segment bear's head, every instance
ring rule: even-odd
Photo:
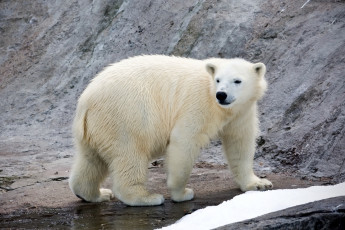
[[[264,63],[251,63],[242,59],[211,59],[206,65],[206,69],[213,79],[215,90],[215,98],[220,106],[224,108],[230,108],[236,105],[241,105],[246,104],[249,102],[254,102],[258,100],[263,96],[265,91],[266,91],[267,85],[266,81],[264,77],[266,70]]]

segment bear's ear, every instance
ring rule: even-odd
[[[262,63],[255,63],[253,66],[255,73],[260,77],[264,76],[266,72],[266,66]]]
[[[206,69],[208,73],[212,76],[214,76],[216,71],[216,66],[210,63],[209,63],[207,64],[206,65]]]

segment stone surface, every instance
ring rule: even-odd
[[[268,93],[260,103],[261,134],[257,141],[258,149],[256,154],[255,169],[260,176],[273,175],[278,185],[281,178],[296,177],[315,184],[337,183],[345,180],[345,80],[343,71],[345,60],[345,2],[338,0],[312,1],[301,0],[281,1],[265,0],[235,1],[212,0],[146,1],[127,1],[117,0],[89,1],[74,0],[54,1],[37,0],[33,1],[3,0],[0,4],[0,183],[0,202],[4,210],[9,211],[35,205],[52,207],[67,204],[72,198],[66,182],[74,151],[70,128],[78,96],[97,72],[111,63],[131,56],[143,54],[160,54],[186,56],[196,58],[221,57],[242,57],[254,62],[259,61],[267,64]],[[215,139],[209,147],[203,150],[197,165],[209,168],[222,168],[226,163],[221,154],[221,143]],[[225,183],[230,178],[222,176],[219,184]],[[11,203],[9,197],[22,197]],[[219,185],[213,185],[213,190],[222,189]],[[37,191],[42,195],[35,197]],[[60,193],[54,195],[54,189]]]
[[[280,229],[285,230],[289,229],[293,230],[304,229],[302,230],[310,229],[314,230],[318,229],[322,229],[326,230],[330,229],[335,230],[340,230],[345,228],[345,197],[337,197],[297,206],[284,210],[269,214],[256,218],[216,228],[220,230],[254,229],[273,229],[277,230]]]
[[[271,9],[269,14],[265,13],[257,21],[265,21],[265,28],[257,29],[258,36],[254,46],[258,47],[261,53],[258,57],[268,64],[269,91],[262,104],[261,110],[262,116],[262,141],[257,156],[262,156],[274,164],[278,172],[282,168],[295,169],[299,175],[320,178],[330,178],[334,181],[344,181],[345,175],[344,151],[345,147],[345,106],[343,99],[345,95],[345,80],[341,67],[345,62],[345,29],[345,5],[343,1],[310,1],[302,8],[304,1],[295,1],[295,3],[289,2],[278,4],[271,2],[265,3],[263,8]],[[277,37],[267,36],[273,32],[277,33]]]
[[[166,199],[163,205],[151,207],[128,207],[121,202],[115,199],[109,202],[101,203],[87,203],[83,202],[72,194],[69,190],[67,181],[62,173],[46,179],[37,179],[41,182],[33,181],[28,181],[28,179],[20,179],[12,186],[15,189],[0,195],[0,224],[1,228],[10,229],[20,229],[28,226],[32,229],[64,229],[68,228],[83,229],[154,229],[166,226],[172,224],[184,216],[193,212],[198,209],[208,206],[217,205],[242,193],[235,184],[226,167],[202,163],[198,163],[193,170],[188,186],[193,188],[195,192],[195,198],[191,201],[179,203],[175,203],[171,201],[166,184],[166,177],[164,169],[161,165],[150,167],[149,171],[150,175],[148,186],[153,192],[157,192],[164,195]],[[319,183],[313,181],[301,180],[292,176],[272,174],[274,175],[266,175],[268,179],[275,182],[275,189],[286,189],[308,187]],[[107,181],[105,185],[108,189],[111,183]],[[52,173],[47,172],[48,175]]]

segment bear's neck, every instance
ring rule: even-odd
[[[235,105],[235,106],[229,108],[225,108],[218,106],[218,109],[222,112],[218,114],[222,114],[221,121],[224,124],[226,124],[240,117],[242,117],[248,114],[253,112],[256,113],[257,107],[257,102],[255,101],[250,101],[244,104]]]

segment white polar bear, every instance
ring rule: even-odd
[[[72,191],[80,198],[90,202],[98,202],[110,200],[113,192],[118,199],[131,206],[161,205],[164,201],[163,195],[150,193],[145,186],[147,180],[148,164],[151,159],[166,155],[167,183],[173,201],[179,202],[193,199],[194,195],[193,190],[185,187],[192,169],[194,162],[203,146],[207,145],[212,138],[220,137],[223,143],[224,151],[234,176],[242,191],[253,190],[261,190],[272,188],[272,183],[255,175],[252,168],[255,149],[255,141],[258,130],[257,100],[261,98],[266,90],[265,65],[261,63],[253,64],[242,59],[212,59],[200,60],[156,55],[136,57],[121,61],[108,67],[92,80],[79,99],[73,128],[76,145],[78,150],[69,180]],[[100,189],[100,184],[109,173],[113,182],[113,189]]]

